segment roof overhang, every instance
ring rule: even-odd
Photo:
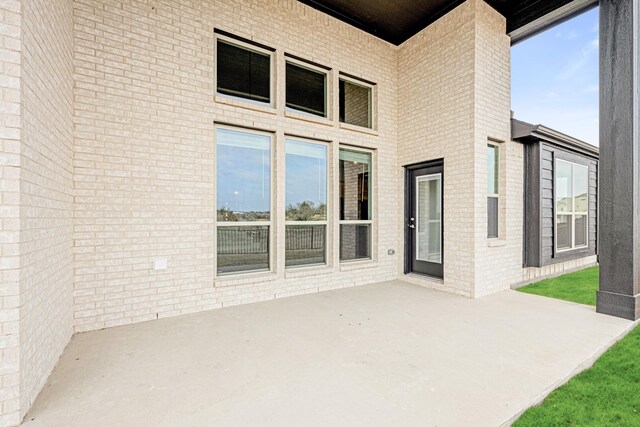
[[[464,2],[464,0],[334,0],[298,0],[301,2],[361,29],[373,35],[396,45],[401,44]],[[490,5],[507,18],[507,34],[511,34],[514,42],[520,41],[545,29],[564,21],[597,5],[599,0],[484,0]]]
[[[540,141],[548,142],[566,149],[599,159],[599,148],[593,145],[547,127],[539,124],[535,125],[515,119],[511,119],[511,139],[524,144],[531,143],[536,143]]]

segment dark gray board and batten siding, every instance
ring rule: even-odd
[[[597,201],[598,179],[598,160],[572,152],[546,142],[540,141],[536,143],[530,143],[525,146],[525,230],[524,267],[540,267],[551,264],[597,255]],[[564,160],[589,167],[589,243],[588,247],[557,253],[555,245],[555,236],[554,169],[556,159]]]

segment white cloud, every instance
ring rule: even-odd
[[[597,38],[586,43],[575,58],[561,69],[557,77],[562,80],[568,80],[574,77],[586,65],[592,57],[598,53],[599,39]]]

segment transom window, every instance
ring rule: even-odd
[[[248,131],[242,131],[225,128],[216,128],[216,195],[217,217],[217,270],[218,274],[263,270],[270,270],[270,236],[272,228],[271,205],[271,149],[272,139],[270,134]]]
[[[372,103],[373,91],[371,86],[361,84],[346,78],[340,78],[339,83],[339,114],[340,122],[368,128],[372,128]]]
[[[219,38],[217,38],[217,92],[222,95],[246,99],[271,105],[272,93],[271,77],[272,71],[272,53],[262,49],[250,47],[245,43]]]
[[[588,247],[588,226],[589,220],[588,216],[589,204],[589,170],[587,166],[581,165],[556,158],[555,165],[555,178],[554,182],[555,198],[556,244],[556,251],[559,252]]]
[[[327,73],[316,67],[308,66],[288,61],[286,63],[286,106],[287,108],[322,117],[327,117]]]
[[[340,207],[340,261],[348,261],[366,259],[371,259],[372,197],[372,157],[370,153],[363,152],[346,149],[340,149],[339,154]]]
[[[326,263],[327,195],[327,145],[292,139],[286,139],[286,198],[285,266],[290,267]]]

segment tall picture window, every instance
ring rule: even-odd
[[[216,128],[216,195],[217,217],[217,270],[218,274],[263,270],[270,269],[270,236],[272,223],[271,210],[271,151],[272,139],[270,134],[248,131],[243,131],[226,128]]]
[[[581,165],[556,158],[555,165],[554,194],[555,192],[556,251],[561,252],[588,246],[588,230],[589,190],[589,170],[587,166]]]
[[[372,157],[370,153],[344,149],[340,149],[339,156],[340,216],[340,261],[348,261],[366,259],[371,259],[372,209]]]
[[[488,238],[499,238],[499,147],[496,145],[488,144],[487,149],[487,211],[488,215],[487,234]]]
[[[320,264],[326,264],[327,208],[327,146],[323,144],[292,139],[286,139],[286,206],[285,213],[286,217],[285,238],[285,263],[287,267]]]

